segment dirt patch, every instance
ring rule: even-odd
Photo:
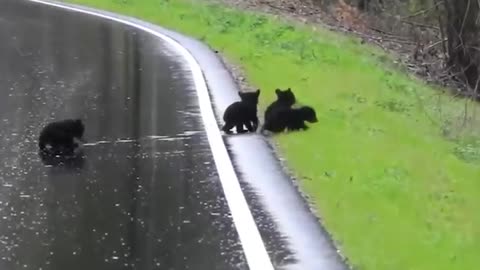
[[[329,27],[321,18],[326,16],[320,7],[311,0],[273,0],[269,1],[261,0],[207,0],[208,2],[219,3],[242,10],[246,10],[281,16],[290,21],[308,23],[318,25],[320,24],[324,27]],[[220,57],[232,74],[241,91],[253,91],[257,90],[247,82],[245,75],[239,64],[232,62],[219,53]]]
[[[305,23],[321,24],[323,26],[328,27],[334,23],[331,17],[325,9],[320,7],[320,5],[314,1],[310,0],[208,0],[211,2],[222,3],[228,6],[239,8],[245,10],[260,12],[276,15],[280,15],[284,18]]]
[[[214,3],[219,3],[242,10],[252,11],[281,16],[291,21],[320,25],[327,28],[332,28],[329,24],[325,23],[325,20],[320,19],[328,17],[319,6],[319,5],[310,0],[273,0],[269,1],[263,0],[205,0]],[[256,90],[256,88],[251,85],[246,81],[246,77],[240,65],[231,61],[219,53],[219,56],[227,68],[228,68],[237,84],[242,92]],[[331,24],[335,23],[330,19]]]
[[[457,80],[452,79],[451,75],[445,69],[444,57],[437,48],[440,43],[435,42],[420,44],[416,41],[414,36],[409,36],[404,32],[394,33],[377,26],[383,23],[380,18],[360,12],[354,7],[341,0],[336,1],[335,4],[323,4],[323,0],[206,0],[210,2],[221,3],[231,7],[280,16],[289,21],[299,22],[314,26],[320,26],[338,32],[349,34],[361,38],[362,42],[376,45],[394,57],[394,64],[402,67],[412,74],[432,84],[448,87],[458,94],[465,86]],[[244,78],[238,69],[237,78]],[[420,34],[424,33],[422,29],[414,27]],[[389,28],[395,28],[395,22]]]

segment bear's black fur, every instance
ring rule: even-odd
[[[52,154],[64,155],[71,155],[78,146],[74,139],[77,139],[83,142],[83,135],[85,128],[82,120],[78,119],[68,119],[60,121],[52,122],[46,125],[42,130],[39,137],[39,142],[38,144],[41,151],[47,151]],[[50,149],[47,148],[47,145],[50,145]]]
[[[271,103],[267,108],[264,114],[264,124],[262,127],[261,131],[262,133],[265,129],[265,123],[275,122],[276,115],[276,111],[291,108],[292,105],[296,103],[296,98],[291,88],[285,89],[287,90],[283,90],[276,88],[275,92],[277,96],[277,100]]]
[[[276,133],[281,132],[285,130],[292,131],[303,129],[304,130],[309,129],[304,122],[305,121],[312,123],[318,122],[315,111],[312,107],[306,106],[298,108],[290,108],[286,107],[277,109],[272,112],[268,121],[264,124],[263,129]]]
[[[257,130],[258,126],[257,106],[260,93],[260,88],[256,92],[240,92],[239,95],[242,101],[235,102],[228,106],[224,113],[223,118],[226,124],[221,128],[225,133],[230,134],[233,127],[237,127],[236,128],[237,133],[244,133],[248,131],[243,128],[244,124],[250,132],[254,132]]]
[[[264,122],[268,122],[272,114],[275,110],[285,108],[289,108],[294,104],[295,104],[296,100],[295,96],[291,88],[289,88],[285,90],[276,89],[275,92],[277,96],[277,100],[271,103],[267,108],[264,115]]]
[[[43,151],[40,150],[39,153],[40,158],[43,164],[45,165],[57,167],[62,167],[68,169],[82,169],[84,165],[85,161],[85,157],[82,151],[78,151],[75,155],[56,155],[55,152]]]

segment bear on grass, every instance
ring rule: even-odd
[[[306,130],[309,128],[304,122],[305,121],[312,123],[318,122],[315,110],[308,106],[304,106],[299,108],[282,108],[277,110],[273,112],[270,118],[269,122],[266,122],[263,128],[266,130],[277,133],[285,130],[289,131]]]
[[[40,150],[44,152],[47,151],[51,154],[55,154],[70,155],[74,154],[74,150],[79,146],[75,141],[75,139],[83,142],[83,135],[85,128],[82,120],[78,119],[65,119],[67,120],[58,121],[50,123],[43,128],[40,134],[38,143]]]
[[[285,89],[287,90],[276,89],[275,92],[277,96],[277,100],[271,103],[267,108],[264,115],[264,123],[267,123],[272,121],[272,117],[275,117],[276,113],[276,111],[281,110],[286,108],[290,108],[295,104],[296,100],[296,98],[291,88]]]
[[[222,128],[223,131],[228,134],[232,134],[231,129],[235,126],[237,134],[238,133],[254,132],[257,130],[259,121],[258,119],[257,112],[258,99],[260,94],[260,88],[256,92],[238,92],[241,100],[233,103],[225,110],[223,117],[225,124]],[[244,125],[248,129],[246,130],[244,129]]]
[[[291,88],[284,90],[276,89],[275,92],[278,99],[268,106],[265,115],[264,124],[262,128],[262,131],[266,130],[277,133],[285,130],[292,131],[304,129],[303,130],[309,129],[304,122],[305,121],[312,123],[318,122],[317,121],[316,113],[314,109],[308,106],[304,106],[299,108],[292,108],[296,101],[296,98]]]

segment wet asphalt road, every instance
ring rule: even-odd
[[[84,270],[135,269],[247,269],[244,255],[223,194],[199,113],[196,94],[190,79],[175,60],[176,55],[151,36],[129,27],[82,15],[63,12],[45,6],[17,0],[1,0],[0,17],[0,159],[0,269]],[[84,148],[85,158],[68,166],[56,167],[44,165],[37,153],[37,139],[40,129],[50,120],[81,117],[86,125],[85,139],[89,142]]]

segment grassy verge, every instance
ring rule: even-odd
[[[292,26],[267,16],[245,13],[218,6],[183,0],[73,0],[71,1],[142,18],[199,38],[221,51],[231,60],[242,65],[250,83],[263,89],[260,106],[264,107],[274,99],[273,89],[292,87],[300,102],[314,106],[318,112],[320,123],[312,126],[308,132],[280,135],[275,138],[280,150],[300,180],[302,188],[311,198],[340,248],[356,269],[381,270],[433,270],[476,269],[480,261],[480,141],[476,130],[463,127],[454,123],[472,124],[472,114],[462,117],[466,104],[470,112],[477,106],[444,95],[401,73],[387,68],[381,59],[388,59],[369,47],[361,45],[355,40],[322,30],[313,30],[306,27]]]

